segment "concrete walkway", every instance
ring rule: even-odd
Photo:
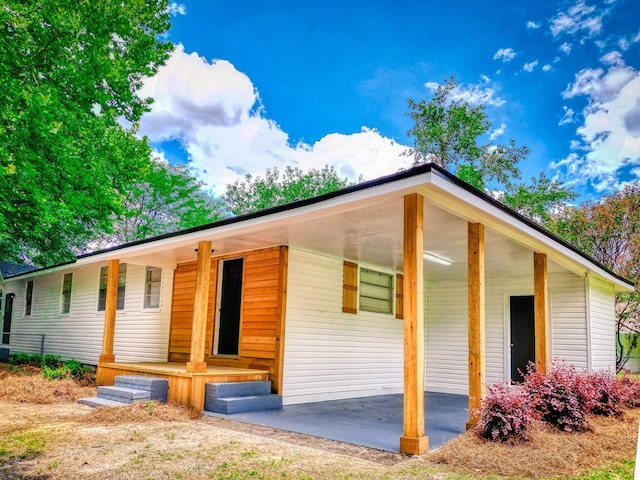
[[[280,411],[249,412],[228,415],[204,412],[208,415],[290,431],[393,452],[399,452],[399,439],[403,432],[403,395],[398,394],[284,406]],[[426,434],[429,438],[429,449],[433,450],[445,442],[464,432],[467,419],[468,396],[458,395],[425,392],[425,420]]]

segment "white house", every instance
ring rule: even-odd
[[[169,399],[202,408],[204,382],[214,379],[239,380],[268,377],[286,404],[404,392],[405,433],[401,439],[401,451],[418,454],[426,450],[422,403],[424,390],[468,394],[471,409],[478,406],[487,385],[516,379],[530,360],[544,369],[555,356],[586,369],[615,369],[614,293],[633,289],[633,285],[550,233],[434,165],[425,165],[309,200],[84,255],[74,262],[5,278],[4,318],[9,307],[12,334],[45,334],[45,351],[98,365],[98,382],[109,384],[116,373],[133,372],[170,378]]]

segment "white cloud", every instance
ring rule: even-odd
[[[553,67],[549,64],[546,64],[542,66],[542,70],[546,72],[551,70],[552,68]]]
[[[169,15],[173,16],[182,15],[186,15],[186,7],[184,4],[180,4],[172,1],[173,2],[169,2],[168,8],[167,10],[169,14]]]
[[[490,133],[490,140],[492,140],[492,141],[501,136],[506,132],[506,124],[502,123],[499,128],[498,128],[494,130]]]
[[[627,38],[625,37],[623,37],[618,40],[617,45],[619,46],[621,50],[625,51],[629,49],[631,45],[631,44]]]
[[[567,42],[565,42],[559,46],[558,49],[563,53],[567,55],[569,55],[570,54],[572,49],[572,45]]]
[[[533,21],[527,21],[526,24],[527,29],[537,29],[541,27],[541,24]]]
[[[574,110],[566,106],[563,106],[564,114],[562,118],[560,120],[558,124],[559,125],[561,126],[567,124],[572,123],[575,121],[574,117],[575,113]]]
[[[487,106],[502,106],[507,102],[497,95],[495,87],[493,86],[490,78],[485,75],[481,75],[481,84],[456,85],[451,95],[451,99],[465,101],[473,105],[483,104]],[[435,92],[440,85],[435,82],[427,82],[424,86]]]
[[[540,61],[536,60],[535,61],[527,63],[524,64],[523,69],[524,71],[528,72],[532,72],[539,63],[539,62]]]
[[[583,111],[584,122],[575,130],[581,142],[572,143],[573,152],[565,159],[555,165],[565,171],[567,175],[576,179],[589,180],[599,191],[611,191],[619,186],[618,173],[622,167],[640,167],[640,72],[628,66],[611,66],[606,72],[602,69],[585,69],[576,74],[575,82],[567,87],[563,95],[566,99],[581,95],[587,96],[588,104]]]
[[[208,61],[195,53],[187,54],[182,45],[178,45],[165,66],[161,67],[156,75],[145,82],[141,95],[155,98],[150,112],[144,115],[140,123],[140,133],[149,137],[151,141],[178,140],[188,153],[190,165],[196,169],[200,178],[218,193],[223,193],[226,184],[243,179],[245,174],[263,175],[266,169],[273,167],[297,166],[303,169],[320,168],[327,164],[335,166],[339,174],[355,180],[359,174],[372,178],[395,172],[410,165],[413,159],[400,155],[406,147],[380,135],[377,131],[363,127],[360,132],[349,135],[334,133],[327,135],[311,145],[305,144],[291,145],[287,134],[274,121],[264,117],[259,96],[250,79],[226,60]]]
[[[584,0],[579,0],[576,4],[572,6],[565,12],[559,12],[556,16],[551,19],[551,24],[550,29],[553,36],[556,37],[562,34],[574,35],[580,32],[584,32],[586,38],[590,38],[600,33],[602,28],[602,19],[604,12],[596,13],[596,7],[587,5]]]
[[[640,31],[631,39],[631,43],[635,43],[640,42]]]
[[[516,52],[513,49],[509,48],[501,48],[494,54],[493,59],[496,60],[502,60],[503,62],[507,62],[511,60],[516,56]]]
[[[602,56],[599,60],[606,65],[620,66],[624,66],[624,61],[620,52],[616,51],[612,51]]]

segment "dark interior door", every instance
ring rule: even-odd
[[[4,318],[3,325],[2,344],[9,344],[10,340],[10,336],[12,315],[13,302],[15,294],[11,293],[7,295],[6,294],[5,303]]]
[[[223,262],[221,293],[218,336],[218,349],[217,354],[226,355],[237,355],[238,351],[242,289],[243,265],[243,259],[234,259]]]
[[[534,296],[512,296],[510,299],[510,319],[511,341],[511,378],[513,382],[520,382],[523,378],[523,373],[526,373],[528,362],[535,362],[535,338],[534,315]]]

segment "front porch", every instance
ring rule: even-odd
[[[220,383],[237,382],[269,379],[269,371],[256,369],[214,366],[207,365],[206,370],[199,372],[187,372],[187,363],[167,362],[137,362],[133,363],[115,362],[101,362],[97,367],[96,381],[97,385],[114,385],[115,375],[137,375],[164,378],[168,379],[168,402],[186,405],[191,405],[200,410],[204,409],[205,387],[206,383]]]

